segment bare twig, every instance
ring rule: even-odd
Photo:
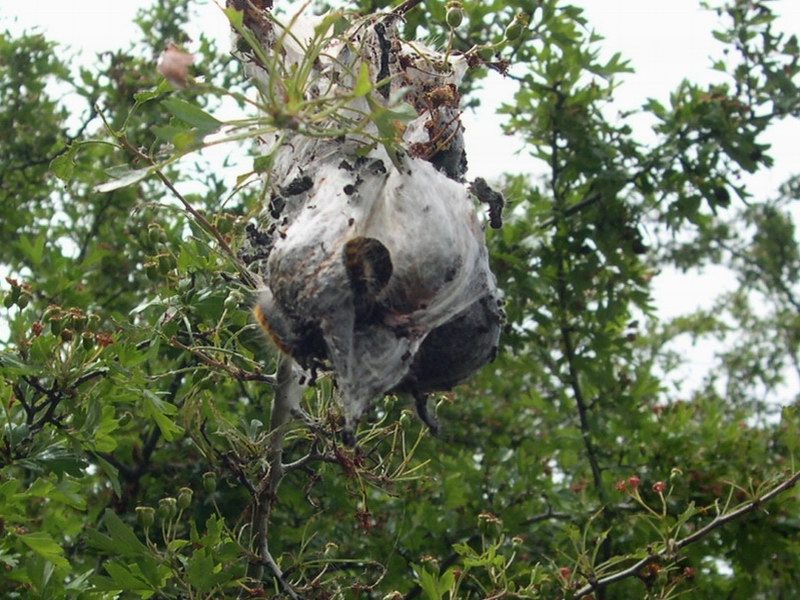
[[[728,523],[756,510],[786,491],[794,487],[800,478],[800,471],[798,471],[768,492],[730,512],[716,517],[708,524],[683,538],[669,542],[665,548],[642,559],[627,568],[587,584],[575,592],[574,598],[581,598],[622,580],[638,575],[644,567],[651,563],[667,558],[679,550],[706,537],[713,531]]]

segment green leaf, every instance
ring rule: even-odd
[[[366,63],[362,61],[358,76],[354,87],[353,92],[356,97],[362,97],[367,95],[372,90],[373,86],[370,76],[369,69]]]
[[[223,11],[226,16],[230,22],[231,26],[238,30],[238,29],[243,27],[243,11],[232,8],[225,8]]]
[[[142,542],[138,538],[130,527],[126,524],[110,509],[106,509],[104,516],[104,522],[107,530],[110,536],[117,548],[116,553],[125,556],[138,556],[149,552]]]
[[[32,556],[26,562],[26,571],[34,587],[38,592],[43,593],[50,580],[55,569],[54,563],[40,556]]]
[[[150,101],[155,100],[163,96],[163,95],[171,92],[172,87],[166,79],[163,79],[158,85],[157,87],[147,90],[135,93],[134,98],[135,102],[134,109]]]
[[[50,171],[58,178],[64,181],[68,181],[72,179],[76,165],[74,161],[75,156],[80,144],[75,143],[68,146],[65,152],[54,158],[50,163]]]
[[[69,563],[63,556],[64,552],[60,545],[47,533],[43,532],[34,532],[29,534],[18,536],[19,539],[34,552],[43,558],[53,563],[56,567],[65,569],[69,567]]]
[[[155,170],[155,167],[151,166],[140,169],[132,170],[126,167],[114,170],[110,169],[106,172],[114,179],[105,183],[95,186],[94,191],[101,193],[105,193],[133,185],[143,180]]]
[[[151,585],[143,579],[135,575],[124,565],[115,561],[109,562],[104,565],[105,570],[110,574],[113,580],[121,589],[129,591],[148,591],[152,590]]]
[[[118,469],[100,456],[95,455],[93,459],[100,467],[106,475],[110,484],[111,484],[113,490],[117,497],[121,497],[122,493]]]
[[[182,428],[171,420],[167,415],[177,413],[176,407],[160,399],[152,392],[148,390],[144,390],[145,395],[144,400],[144,404],[145,414],[155,421],[166,441],[172,441],[183,432]]]
[[[189,581],[199,592],[203,593],[208,591],[216,584],[216,579],[214,570],[215,564],[213,558],[207,555],[205,550],[199,550],[193,554],[188,563],[186,571]]]
[[[171,113],[180,120],[201,131],[207,133],[209,133],[216,130],[224,124],[197,106],[178,98],[171,97],[162,101],[162,105]]]

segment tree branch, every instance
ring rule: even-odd
[[[254,499],[254,517],[256,536],[256,544],[260,558],[259,568],[256,574],[258,579],[263,579],[263,567],[267,566],[288,595],[295,600],[299,597],[284,577],[282,571],[269,551],[269,528],[272,509],[277,500],[277,491],[285,472],[282,460],[286,425],[292,418],[292,411],[299,405],[302,391],[298,375],[294,368],[294,362],[289,356],[281,356],[279,364],[270,420],[271,437],[267,451],[268,473],[259,486]]]
[[[765,494],[746,504],[726,514],[718,516],[706,525],[693,533],[676,541],[672,541],[662,550],[638,561],[629,567],[618,572],[589,583],[578,590],[573,597],[580,598],[602,589],[612,584],[637,575],[644,567],[653,562],[665,559],[679,550],[706,537],[712,532],[726,524],[756,510],[766,503],[772,500],[784,492],[794,487],[800,478],[800,471],[797,471],[784,481]]]
[[[409,12],[418,5],[422,3],[423,0],[404,0],[401,4],[396,7],[391,11],[393,14],[402,16]]]

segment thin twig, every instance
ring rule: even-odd
[[[627,568],[618,572],[589,583],[578,590],[573,597],[580,598],[620,581],[638,575],[641,570],[650,563],[667,558],[678,550],[702,539],[718,528],[744,515],[754,511],[784,492],[794,487],[800,478],[800,471],[797,471],[787,479],[762,496],[726,514],[718,516],[706,525],[693,533],[679,540],[669,543],[663,550],[645,557]]]
[[[231,248],[219,230],[208,221],[204,215],[200,212],[180,193],[172,182],[163,172],[149,155],[132,145],[123,134],[114,130],[106,123],[109,130],[128,152],[150,166],[158,177],[180,202],[188,213],[200,224],[202,228],[212,235],[223,251],[231,260],[246,283],[252,287],[257,287],[257,282],[255,278]],[[105,119],[100,112],[101,118]]]
[[[396,7],[391,11],[393,14],[402,16],[409,12],[418,5],[422,3],[423,0],[404,0],[401,4]]]
[[[170,340],[170,345],[190,353],[200,360],[203,363],[211,367],[224,371],[239,381],[258,381],[266,383],[273,386],[277,384],[275,377],[258,372],[250,372],[236,366],[221,362],[213,358],[201,351],[181,343],[174,335]]]

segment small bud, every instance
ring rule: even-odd
[[[666,491],[667,487],[664,481],[658,481],[652,485],[652,490],[655,492],[661,495],[662,494]]]
[[[183,89],[188,86],[189,68],[194,62],[194,56],[180,49],[172,43],[162,55],[157,67],[158,72],[164,76],[173,86],[179,89]]]
[[[104,348],[108,347],[114,343],[114,339],[112,334],[105,332],[100,332],[95,335],[95,340],[98,344]]]
[[[63,342],[70,342],[74,338],[74,334],[72,330],[67,328],[68,329],[64,329],[60,332],[60,336]]]
[[[37,337],[41,335],[43,331],[43,325],[41,321],[37,321],[33,323],[31,327],[31,331],[34,337]]]
[[[461,25],[464,17],[464,13],[460,2],[449,2],[447,6],[446,19],[447,25],[451,28],[455,29]]]
[[[411,417],[408,411],[404,410],[401,415],[399,420],[400,424],[403,428],[407,427],[411,422]]]
[[[13,306],[15,305],[15,298],[14,300],[12,293],[7,293],[3,300],[3,304],[5,308],[9,309]]]
[[[73,328],[76,332],[83,332],[88,322],[88,318],[86,314],[81,311],[77,311],[71,315],[71,320]]]
[[[148,529],[153,525],[155,517],[155,509],[151,507],[147,506],[137,506],[135,509],[139,523],[141,524],[143,528]]]
[[[243,300],[241,293],[233,290],[226,298],[224,304],[224,308],[230,311],[238,309],[238,308]]]
[[[92,349],[94,345],[94,335],[90,332],[87,331],[82,333],[81,338],[82,345],[84,349],[88,351]]]
[[[16,303],[19,308],[22,309],[26,308],[28,305],[30,300],[30,296],[26,293],[22,293],[17,299]]]
[[[204,490],[208,493],[212,493],[216,490],[217,486],[217,481],[215,472],[207,472],[203,474],[203,486]]]
[[[513,21],[508,25],[505,31],[505,36],[507,40],[512,41],[519,39],[523,31],[527,25],[527,18],[524,14],[520,13],[515,16]]]
[[[179,491],[177,502],[178,507],[182,510],[187,509],[191,505],[193,493],[192,489],[187,487],[182,487]]]
[[[119,419],[118,422],[119,427],[125,427],[131,422],[133,418],[133,414],[129,411],[125,411]]]
[[[145,265],[145,272],[147,279],[154,282],[159,279],[159,271],[157,263],[149,261]]]
[[[173,518],[177,513],[177,502],[175,498],[171,497],[166,497],[159,500],[158,511],[158,516],[163,520],[168,520]]]
[[[522,32],[522,25],[515,21],[508,25],[505,31],[505,35],[506,39],[510,41],[514,41],[519,38]]]
[[[50,327],[51,331],[54,335],[59,335],[64,327],[64,323],[61,314],[52,314],[49,318]]]
[[[620,492],[626,492],[627,490],[627,482],[624,480],[619,480],[615,485],[615,489]]]
[[[168,274],[172,267],[172,262],[169,255],[165,254],[160,254],[158,257],[158,270],[160,274],[164,275]]]
[[[166,234],[159,224],[151,223],[148,227],[148,238],[151,243],[155,245],[155,244],[162,243],[166,241]]]
[[[634,476],[629,477],[627,481],[628,485],[634,490],[637,489],[641,482],[641,480],[638,476],[634,475]]]

